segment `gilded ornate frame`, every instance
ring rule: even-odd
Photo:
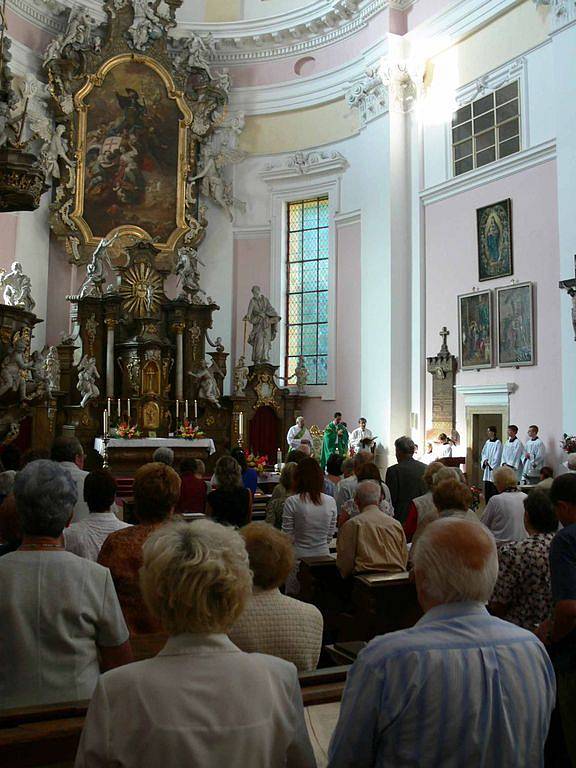
[[[74,108],[77,115],[77,158],[74,208],[70,216],[84,239],[84,244],[94,246],[100,241],[100,237],[95,236],[83,216],[84,210],[84,188],[86,173],[86,136],[88,124],[88,107],[84,101],[95,87],[101,87],[106,77],[115,67],[128,62],[142,63],[154,70],[165,85],[168,97],[176,102],[182,116],[179,122],[178,141],[177,202],[175,214],[175,227],[165,242],[154,242],[159,251],[171,252],[180,238],[189,228],[186,223],[186,178],[189,171],[189,147],[190,135],[188,129],[194,117],[182,91],[176,89],[172,76],[162,64],[148,55],[128,52],[113,56],[105,61],[94,74],[89,75],[87,81],[74,96]],[[107,238],[117,233],[150,239],[150,234],[135,224],[126,223],[116,227],[106,234]]]

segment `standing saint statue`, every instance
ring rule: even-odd
[[[120,233],[116,233],[113,237],[108,240],[102,238],[93,253],[91,261],[87,264],[86,271],[86,276],[78,294],[82,298],[86,296],[102,296],[102,285],[106,281],[105,272],[105,263],[112,267],[111,261],[108,252],[108,248],[118,237]]]
[[[77,388],[82,396],[80,405],[83,409],[89,401],[99,397],[100,393],[99,389],[95,382],[99,375],[96,366],[95,358],[85,355],[77,366],[78,374],[78,379]]]
[[[332,421],[326,427],[324,433],[322,450],[320,462],[322,468],[324,469],[330,455],[335,454],[345,456],[348,452],[348,447],[349,437],[346,424],[342,420],[342,413],[336,412]]]
[[[269,362],[271,345],[276,336],[279,322],[281,318],[271,304],[268,298],[263,295],[259,286],[252,286],[252,296],[244,319],[253,325],[247,341],[252,347],[252,363]]]

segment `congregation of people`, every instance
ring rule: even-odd
[[[412,627],[375,637],[362,649],[349,671],[327,762],[333,768],[372,766],[576,766],[576,467],[555,479],[545,465],[545,447],[533,424],[523,445],[513,424],[503,445],[491,426],[480,458],[486,505],[480,509],[461,470],[442,461],[452,457],[453,440],[442,432],[432,459],[417,460],[413,439],[402,435],[394,443],[395,460],[382,476],[373,452],[374,437],[363,417],[351,434],[337,412],[325,431],[319,451],[302,416],[287,434],[288,452],[261,522],[252,519],[259,478],[240,448],[218,458],[211,478],[200,459],[184,459],[177,468],[171,449],[159,449],[134,475],[135,525],[123,521],[116,480],[107,469],[85,470],[83,447],[75,437],[57,437],[49,453],[4,454],[0,486],[0,710],[90,699],[75,768],[183,766],[313,767],[316,761],[306,726],[298,673],[317,669],[327,639],[322,612],[301,598],[301,560],[334,556],[344,592],[358,574],[410,574],[424,616]],[[134,649],[145,637],[159,652],[134,662]]]

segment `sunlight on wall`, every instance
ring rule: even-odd
[[[453,113],[457,106],[455,97],[459,82],[459,70],[457,52],[456,48],[451,48],[439,56],[426,62],[423,81],[423,94],[416,107],[419,118],[425,125],[439,125],[451,120]]]

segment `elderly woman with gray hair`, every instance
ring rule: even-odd
[[[179,768],[186,765],[208,768],[291,768],[311,768],[316,765],[306,729],[296,667],[282,659],[258,653],[246,653],[237,648],[227,636],[251,596],[252,580],[244,541],[237,531],[206,519],[192,523],[172,522],[155,531],[144,544],[141,590],[150,611],[171,635],[164,649],[157,656],[108,673],[101,678],[89,708],[74,768],[102,768],[113,765],[129,768]]]
[[[72,518],[77,498],[76,483],[59,463],[43,460],[30,463],[16,478],[14,493],[18,512],[22,521],[23,541],[19,549],[0,558],[0,709],[86,699],[92,695],[100,673],[98,655],[105,670],[126,663],[132,659],[127,629],[108,569],[65,551],[62,533]]]

